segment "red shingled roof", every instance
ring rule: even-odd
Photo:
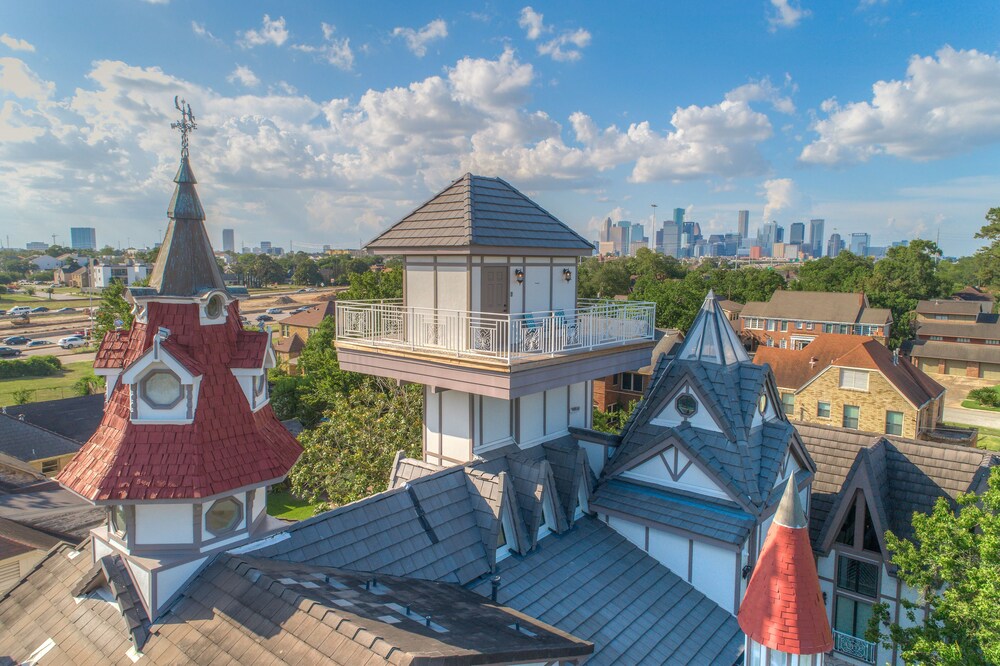
[[[294,314],[286,318],[279,323],[283,326],[297,326],[309,328],[317,328],[325,317],[330,317],[335,316],[336,306],[334,301],[326,301],[300,313]]]
[[[737,616],[740,627],[754,642],[785,653],[805,655],[823,653],[833,649],[833,638],[824,603],[808,531],[808,523],[802,514],[789,527],[781,523],[782,508],[780,506],[763,545]],[[790,480],[781,504],[797,494]]]
[[[94,366],[95,369],[106,368],[124,368],[124,358],[129,348],[129,339],[130,331],[122,330],[116,330],[114,331],[108,331],[102,341],[96,356]]]
[[[777,385],[781,388],[797,390],[830,366],[870,369],[880,372],[909,402],[918,407],[941,394],[945,389],[925,373],[904,359],[894,362],[893,353],[872,337],[840,334],[820,334],[802,350],[793,350],[764,347],[758,348],[753,360],[758,366],[768,362],[775,374]]]
[[[258,331],[251,331],[241,330],[238,335],[236,345],[230,360],[230,368],[261,368],[263,365],[270,333]]]
[[[189,425],[141,425],[130,423],[128,388],[120,384],[114,389],[99,428],[72,461],[57,475],[58,482],[89,500],[195,499],[216,495],[285,476],[302,451],[299,444],[276,419],[269,404],[254,414],[231,369],[241,336],[237,303],[230,304],[230,315],[224,325],[200,326],[197,304],[151,303],[147,325],[137,324],[124,336],[106,337],[104,344],[118,345],[125,336],[128,347],[106,355],[128,366],[152,345],[152,336],[159,326],[170,328],[171,355],[181,349],[200,367],[202,376],[194,422]]]

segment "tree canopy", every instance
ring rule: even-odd
[[[885,603],[877,605],[866,635],[868,640],[881,642],[888,650],[897,645],[904,662],[914,664],[986,666],[1000,663],[1000,514],[1000,470],[995,468],[989,479],[988,489],[980,496],[972,494],[959,496],[957,512],[945,498],[939,498],[930,514],[915,513],[912,520],[915,535],[912,540],[898,538],[891,531],[886,533],[886,544],[892,553],[892,561],[898,568],[897,577],[920,595],[917,601],[902,600],[904,622],[894,622]]]
[[[1000,207],[995,207],[988,210],[985,217],[987,223],[975,234],[975,238],[988,240],[990,244],[980,248],[975,255],[978,265],[977,275],[981,285],[993,290],[1000,290]]]
[[[116,320],[121,322],[121,328],[130,329],[134,319],[131,306],[126,300],[124,296],[126,289],[125,285],[119,281],[113,281],[101,292],[101,297],[94,316],[94,328],[92,338],[99,343],[107,332],[117,329]]]

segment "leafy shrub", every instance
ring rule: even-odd
[[[6,379],[26,377],[43,377],[58,374],[62,369],[62,365],[57,357],[48,355],[19,360],[0,361],[0,379]]]
[[[1000,393],[994,388],[987,387],[971,390],[968,395],[969,399],[977,401],[983,406],[996,407],[1000,407]]]
[[[32,395],[32,391],[28,389],[20,389],[13,391],[11,395],[15,405],[20,405],[27,404],[31,399]]]

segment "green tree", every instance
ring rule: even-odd
[[[893,247],[888,250],[886,256],[875,264],[872,274],[865,280],[864,288],[872,306],[892,309],[893,321],[889,347],[897,348],[903,341],[912,337],[913,312],[919,300],[931,299],[947,295],[937,272],[937,259],[940,255],[940,250],[936,244],[928,240],[915,239],[906,246]]]
[[[628,294],[631,290],[631,274],[628,260],[624,258],[612,259],[587,258],[580,263],[578,271],[578,295],[582,298],[598,298],[609,299],[615,296]]]
[[[299,285],[319,285],[322,281],[322,277],[319,272],[317,264],[308,256],[302,255],[301,259],[297,259],[293,270],[292,283]]]
[[[101,298],[94,316],[94,326],[93,339],[99,342],[103,339],[107,332],[117,329],[116,321],[120,321],[123,329],[131,329],[134,317],[131,311],[131,307],[124,297],[126,289],[125,285],[118,281],[113,281],[101,292]]]
[[[394,299],[402,298],[403,292],[403,273],[401,269],[393,267],[387,270],[377,271],[366,270],[362,273],[350,275],[350,287],[339,295],[339,300],[371,300]]]
[[[979,249],[975,255],[978,265],[978,276],[980,285],[993,290],[1000,290],[1000,207],[995,207],[988,210],[985,217],[987,223],[975,234],[975,238],[988,240],[989,244]]]
[[[941,282],[943,294],[952,294],[967,286],[980,284],[978,275],[979,263],[976,256],[968,256],[952,260],[943,260],[939,262],[937,269],[939,278]]]
[[[304,432],[300,439],[304,447],[303,455],[290,473],[293,494],[312,503],[322,502],[332,505],[344,504],[386,489],[391,464],[396,452],[403,450],[408,457],[420,457],[422,442],[422,411],[423,389],[416,385],[400,387],[390,383],[369,380],[347,395],[340,395],[332,403],[324,421],[314,429]]]
[[[33,392],[29,389],[16,389],[10,394],[15,405],[23,405],[29,403],[31,400]]]
[[[601,411],[596,409],[593,411],[592,426],[594,430],[613,434],[620,434],[629,418],[638,405],[638,401],[632,401],[626,409],[619,409],[612,411]]]
[[[891,532],[886,533],[886,544],[892,553],[892,561],[898,568],[897,576],[907,586],[919,594],[917,601],[901,600],[908,627],[891,621],[889,610],[885,604],[878,604],[865,636],[868,640],[881,642],[888,650],[897,645],[904,661],[911,664],[983,666],[1000,663],[1000,515],[1000,471],[994,469],[989,479],[988,489],[980,496],[969,494],[959,496],[957,512],[945,498],[939,498],[930,514],[915,513],[912,519],[914,536],[912,540],[898,538]]]
[[[870,258],[860,257],[848,251],[842,251],[835,258],[824,257],[804,263],[799,270],[797,280],[792,283],[791,288],[800,291],[839,292],[849,292],[862,291],[866,281],[874,271],[874,260]]]
[[[72,387],[73,391],[76,395],[83,396],[99,393],[105,391],[105,381],[104,377],[97,376],[93,371],[90,371],[75,382]]]

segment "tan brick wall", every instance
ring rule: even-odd
[[[836,367],[829,367],[812,382],[795,395],[795,415],[789,418],[820,424],[843,426],[843,405],[854,405],[860,408],[858,429],[865,431],[885,433],[886,411],[903,412],[902,437],[916,438],[920,415],[878,371],[870,371],[868,391],[841,389],[839,385],[840,369]],[[830,419],[819,418],[816,413],[819,401],[830,403]],[[934,403],[925,407],[925,411],[931,411],[932,416],[925,416],[925,422],[935,420],[936,407]],[[787,393],[788,389],[781,389],[780,393]]]

